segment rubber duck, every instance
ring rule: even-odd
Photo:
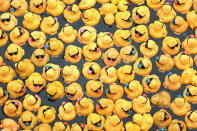
[[[170,20],[173,20],[175,18],[176,14],[175,9],[174,11],[173,7],[170,6],[169,2],[167,2],[158,10],[157,11],[157,15],[159,18],[159,20],[165,23],[168,23],[172,21]]]
[[[93,61],[98,60],[101,56],[102,53],[100,48],[99,48],[97,43],[91,43],[87,45],[85,45],[84,44],[83,49],[82,53],[83,51],[83,56],[84,56],[86,61]]]
[[[104,62],[107,66],[115,66],[119,63],[121,62],[121,58],[119,52],[114,48],[110,48],[108,49],[102,54],[102,58]]]
[[[147,95],[143,94],[145,95],[139,95],[138,97],[134,98],[132,102],[133,110],[135,112],[141,114],[143,114],[147,113],[151,111],[151,107],[149,97],[148,99]]]
[[[159,71],[163,72],[171,70],[174,66],[174,62],[170,55],[166,54],[162,54],[164,55],[156,56],[155,60],[157,60],[155,62],[157,67]]]
[[[56,38],[50,38],[48,42],[45,43],[45,50],[49,55],[53,57],[57,57],[62,53],[64,49],[64,45],[62,41],[61,41]]]
[[[126,93],[128,98],[133,99],[139,96],[140,94],[141,96],[143,92],[143,88],[140,82],[136,80],[134,80],[130,81],[130,82],[125,84],[124,88],[125,92]]]
[[[18,120],[19,125],[24,129],[29,130],[27,129],[31,129],[36,125],[37,121],[37,118],[36,117],[32,112],[28,111],[24,111],[21,115],[19,119]]]
[[[9,60],[10,61],[15,63],[20,61],[25,54],[25,50],[23,48],[16,44],[9,44],[5,52],[5,58]]]
[[[75,40],[77,36],[77,32],[71,25],[67,24],[65,24],[63,28],[62,28],[60,33],[58,34],[58,38],[62,40],[64,42],[68,44],[73,43]]]
[[[180,49],[181,42],[180,42],[179,38],[176,38],[171,36],[167,36],[163,39],[162,44],[162,50],[165,54],[166,53],[170,55],[174,55],[178,53]]]
[[[128,7],[130,6],[130,3],[126,0],[111,0],[111,3],[118,6],[118,9],[122,12],[126,11],[127,9],[128,11]]]
[[[110,48],[114,46],[113,35],[112,33],[108,32],[100,32],[97,36],[97,43],[99,48],[104,49]]]
[[[42,74],[43,78],[47,80],[48,81],[54,81],[58,79],[60,75],[60,69],[59,65],[53,64],[54,63],[50,63],[46,64],[43,68],[43,70]]]
[[[26,93],[26,88],[22,80],[18,79],[17,80],[13,80],[8,83],[7,86],[7,91],[10,97],[14,99],[17,98],[21,97],[22,96]]]
[[[124,47],[130,45],[132,40],[131,37],[131,35],[130,30],[123,30],[119,29],[115,31],[114,36],[114,43],[118,48],[119,46]]]
[[[76,112],[78,116],[87,116],[92,113],[93,113],[94,109],[94,105],[92,100],[90,98],[84,97],[82,98],[77,100],[76,104],[75,105]]]
[[[6,118],[0,121],[1,125],[0,123],[0,129],[1,127],[2,131],[13,131],[11,130],[15,131],[19,130],[20,127],[15,120],[8,118]]]
[[[3,64],[3,58],[4,57],[0,56],[0,66],[4,65]]]
[[[2,13],[0,16],[0,27],[5,31],[11,31],[18,23],[17,19],[16,18],[13,14],[9,13]]]
[[[82,20],[85,24],[87,26],[94,26],[98,24],[101,18],[101,16],[98,10],[94,8],[90,8],[90,9],[85,10],[82,14],[81,16]]]
[[[123,130],[123,121],[116,115],[112,115],[114,116],[107,116],[104,126],[105,130],[108,131],[114,130],[121,131]]]
[[[171,123],[168,127],[168,131],[187,131],[187,127],[185,123],[185,122],[175,119],[174,120],[173,119]]]
[[[197,103],[197,87],[192,85],[188,85],[187,87],[186,85],[185,91],[184,89],[183,95],[186,101],[187,100],[189,102],[193,103],[193,104]]]
[[[8,98],[8,94],[7,90],[3,89],[5,88],[0,87],[0,106],[1,106],[6,102]]]
[[[35,127],[33,131],[41,131],[44,130],[42,131],[46,130],[51,131],[52,129],[50,125],[46,123],[41,123],[43,124],[40,124],[36,126]]]
[[[186,14],[190,9],[192,6],[192,2],[193,4],[192,0],[174,0],[173,5],[174,9],[178,12],[183,13],[181,14]]]
[[[95,41],[96,39],[97,34],[96,33],[96,29],[94,27],[88,26],[85,26],[81,27],[78,31],[78,41],[81,43],[85,44],[89,44]]]
[[[129,0],[134,4],[140,5],[144,4],[145,0]]]
[[[114,104],[113,100],[112,100],[108,98],[102,98],[98,100],[96,106],[96,112],[101,115],[108,116],[110,116],[112,113],[114,108]]]
[[[36,93],[41,91],[46,84],[46,80],[42,77],[42,75],[37,72],[32,73],[25,81],[25,85],[29,88],[30,91],[35,92],[36,92]]]
[[[28,9],[28,4],[26,0],[12,0],[10,4],[11,4],[10,11],[13,15],[17,16],[21,16],[25,14]]]
[[[38,14],[42,14],[46,9],[46,0],[30,0],[29,8],[31,12],[37,13]]]
[[[37,48],[43,48],[46,41],[46,36],[43,32],[39,31],[33,31],[33,33],[32,31],[28,40],[29,45],[32,47]]]
[[[186,101],[185,100],[182,96],[179,96],[175,98],[174,101],[173,100],[170,106],[171,111],[176,115],[178,116],[182,116],[186,115],[187,112],[190,111],[191,107],[191,105]]]
[[[103,94],[103,86],[102,82],[94,80],[90,80],[86,83],[85,88],[86,86],[86,93],[88,97],[98,98],[99,97]]]
[[[67,22],[72,23],[76,22],[77,21],[81,18],[81,14],[82,14],[80,10],[78,5],[74,4],[70,6],[67,6],[63,13],[63,15]]]
[[[5,46],[3,45],[7,44],[8,40],[8,37],[6,33],[0,28],[0,47]]]
[[[127,131],[131,131],[130,130],[132,131],[133,130],[137,131],[141,131],[140,126],[137,124],[130,121],[131,122],[126,122],[124,129]]]
[[[159,92],[155,94],[151,97],[151,103],[155,106],[157,106],[163,108],[168,108],[170,106],[171,98],[170,94],[166,91],[162,91],[160,92]]]
[[[41,19],[40,15],[34,14],[36,13],[28,12],[24,15],[23,23],[22,21],[22,23],[24,27],[30,30],[34,30],[38,28],[40,24]]]
[[[192,58],[188,53],[184,52],[181,52],[174,57],[175,66],[180,70],[185,70],[185,69],[193,66],[193,59]]]
[[[63,98],[64,94],[64,85],[59,81],[54,81],[50,83],[48,83],[48,85],[46,87],[47,99],[51,100],[55,100]]]
[[[70,127],[68,123],[66,122],[62,123],[64,122],[59,121],[57,122],[55,122],[53,127],[52,130],[53,131],[58,131],[56,130],[61,131],[70,131]]]
[[[103,82],[109,84],[115,83],[117,79],[116,69],[114,67],[106,66],[103,68],[102,69],[100,74],[100,78],[99,78],[101,82]]]
[[[154,113],[153,118],[154,124],[157,124],[155,125],[161,128],[164,128],[168,126],[172,121],[172,117],[171,117],[170,113],[169,113],[165,110],[164,109],[160,109],[160,110],[155,113]]]
[[[149,38],[148,28],[144,25],[138,25],[134,27],[131,29],[131,36],[132,40],[136,42],[137,43],[139,43],[147,41]]]
[[[119,67],[117,71],[117,76],[120,81],[120,83],[124,84],[128,83],[134,79],[135,75],[135,73],[132,66],[130,65],[124,65],[120,67]]]
[[[22,114],[22,107],[23,107],[21,102],[18,100],[7,100],[4,105],[3,107],[3,111],[6,116],[11,118],[18,117]]]
[[[197,37],[193,36],[195,35],[191,35],[187,37],[182,43],[182,48],[187,52],[189,53],[187,54],[197,54],[197,44],[196,46],[197,41]]]
[[[32,63],[36,66],[41,67],[45,65],[46,65],[50,58],[48,54],[42,49],[35,49],[32,54],[31,58],[30,58]]]
[[[73,125],[72,123],[71,131],[88,131],[87,125],[86,125],[82,123],[78,124],[79,123],[74,123]]]
[[[88,115],[87,120],[87,126],[89,130],[93,130],[98,131],[103,129],[105,121],[105,118],[101,115],[94,113],[92,113]]]
[[[192,79],[191,80],[191,84],[195,86],[197,86],[197,74],[191,77]]]
[[[97,63],[93,62],[88,62],[84,63],[82,70],[82,72],[83,76],[87,79],[97,79],[99,77],[101,70],[101,68]]]
[[[193,0],[193,8],[195,11],[196,13],[197,11],[197,0]]]
[[[64,80],[64,82],[69,83],[70,83],[74,82],[78,80],[80,76],[80,73],[77,67],[78,66],[73,65],[67,66],[68,65],[64,66],[63,70],[62,71],[62,76]]]
[[[111,1],[109,0],[95,0],[99,3],[102,4],[109,3]]]
[[[188,25],[192,30],[197,27],[197,21],[196,23],[197,17],[197,13],[194,11],[189,11],[188,13],[187,11],[186,17]]]
[[[133,68],[136,74],[143,76],[145,76],[149,75],[150,71],[151,73],[152,67],[152,62],[149,60],[151,59],[139,57],[135,62],[133,66]]]
[[[56,34],[59,27],[58,17],[57,19],[57,17],[47,16],[49,17],[45,17],[43,18],[41,23],[40,26],[41,31],[45,33],[45,34],[54,35]]]
[[[147,40],[149,41],[144,42],[140,45],[140,49],[139,47],[141,53],[142,53],[144,57],[149,58],[154,57],[158,52],[159,48],[157,44],[156,45],[155,41],[151,40]]]
[[[133,45],[127,45],[129,46],[122,47],[120,50],[120,56],[123,62],[126,63],[130,63],[135,61],[138,57],[138,53],[136,49]]]
[[[19,26],[17,27],[16,27],[10,32],[9,37],[11,42],[19,45],[22,46],[25,44],[26,44],[26,43],[29,38],[29,33],[26,29]]]
[[[169,90],[176,91],[180,89],[181,87],[181,79],[179,75],[175,73],[174,75],[172,72],[169,72],[166,76],[163,84],[165,88],[168,88]]]
[[[25,110],[30,111],[38,111],[40,107],[41,103],[41,99],[37,94],[33,95],[32,94],[28,94],[26,95],[25,96],[23,102],[23,106]]]
[[[58,118],[61,120],[68,121],[72,121],[76,116],[75,106],[70,102],[66,103],[67,102],[62,102],[62,105],[59,107],[58,112]]]
[[[149,26],[149,33],[152,37],[156,39],[160,39],[167,36],[168,31],[167,30],[165,23],[164,23],[160,21],[156,20],[156,22],[155,20],[153,24],[152,22]]]
[[[121,12],[117,12],[115,16],[116,27],[120,29],[130,28],[133,24],[133,21],[131,13],[128,11],[125,11]]]
[[[64,1],[56,0],[47,0],[46,12],[51,15],[54,16],[58,16],[62,14],[64,10],[65,6],[66,5],[62,2]]]
[[[73,45],[68,45],[65,50],[65,54],[64,59],[69,62],[73,63],[77,63],[81,60],[82,56],[82,49],[80,47]]]
[[[114,112],[114,114],[118,115],[120,117],[124,118],[129,117],[132,113],[132,102],[130,101],[128,101],[124,99],[119,99],[115,101]]]
[[[152,118],[151,114],[134,114],[133,117],[133,122],[138,124],[140,127],[142,131],[149,130],[153,125],[153,116]]]
[[[15,64],[15,69],[19,76],[19,77],[24,78],[28,77],[30,75],[34,72],[35,68],[33,64],[34,63],[31,63],[30,59],[25,59],[21,61],[19,61],[19,62]]]
[[[165,0],[146,0],[146,4],[149,5],[147,6],[155,10],[157,10],[161,8],[165,2]]]
[[[132,11],[132,18],[135,23],[140,24],[145,24],[149,22],[150,20],[150,11],[148,7],[146,6],[137,6],[139,7],[135,7]]]
[[[42,105],[38,111],[37,115],[37,119],[39,122],[46,123],[50,123],[54,121],[56,116],[56,112],[55,108],[51,107],[52,106],[43,105],[43,107]]]
[[[10,0],[0,0],[0,4],[1,2],[0,7],[0,11],[3,12],[7,11],[10,7]]]
[[[147,75],[149,76],[145,76],[142,81],[142,86],[144,87],[144,91],[148,93],[153,93],[157,92],[160,88],[161,87],[161,83],[158,76],[156,75]]]
[[[79,3],[79,8],[83,10],[89,9],[93,7],[96,3],[96,0],[91,0],[87,1],[85,0],[81,0]]]
[[[196,72],[197,74],[196,70],[195,70],[192,68],[188,68],[186,69],[182,72],[181,79],[181,83],[184,84],[190,84],[193,76],[195,76]]]
[[[121,98],[121,96],[122,98],[124,94],[124,90],[122,86],[115,83],[113,83],[108,86],[110,87],[107,87],[106,92],[106,96],[114,101],[115,101]]]
[[[14,78],[16,73],[15,72],[12,68],[11,66],[10,68],[10,66],[3,63],[0,67],[0,83],[8,83]]]
[[[82,88],[80,84],[74,82],[74,83],[71,84],[66,87],[65,90],[66,96],[69,100],[74,101],[80,99],[83,95],[83,93]]]
[[[66,4],[71,4],[75,3],[76,0],[64,0],[62,1]]]
[[[106,3],[102,5],[101,8],[99,8],[100,15],[104,15],[104,23],[110,26],[114,23],[115,19],[114,14],[116,14],[118,11],[118,7],[111,3]]]
[[[170,27],[171,29],[174,33],[179,35],[180,34],[185,32],[185,30],[186,32],[188,28],[188,24],[186,20],[184,20],[184,18],[180,16],[176,16],[172,21],[171,19]]]
[[[188,128],[191,129],[197,129],[197,110],[194,110],[192,111],[187,112],[186,116],[185,114],[185,121],[187,125]]]

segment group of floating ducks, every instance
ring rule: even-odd
[[[5,46],[8,42],[8,37],[11,42],[7,47],[5,54],[5,58],[14,64],[14,68],[4,62],[3,57],[0,56],[0,83],[6,84],[6,87],[0,87],[0,105],[3,105],[3,112],[8,117],[0,121],[0,127],[1,131],[16,131],[22,128],[26,131],[86,131],[90,130],[95,131],[101,131],[105,129],[107,131],[149,131],[154,124],[160,128],[156,131],[186,131],[188,128],[193,129],[197,129],[197,110],[191,110],[191,102],[194,106],[197,102],[197,72],[193,67],[194,63],[197,67],[197,24],[197,0],[173,0],[173,6],[166,0],[130,0],[130,3],[126,0],[80,0],[79,4],[75,4],[77,0],[31,0],[28,4],[26,0],[0,0],[0,47]],[[171,101],[171,95],[166,91],[159,91],[162,84],[159,77],[155,74],[151,74],[154,62],[159,72],[168,72],[164,80],[163,85],[167,90],[178,91],[184,84],[186,86],[182,95],[178,95],[175,99]],[[45,86],[48,100],[54,100],[61,99],[65,96],[70,101],[76,101],[75,106],[70,102],[63,101],[59,107],[57,115],[54,107],[46,105],[41,105],[42,97],[37,94],[42,91]],[[102,14],[104,17],[104,24],[111,26],[115,23],[117,29],[113,35],[111,32],[99,32],[93,27],[100,22]],[[179,38],[168,36],[167,25],[168,22],[171,30],[178,35],[185,32],[190,28],[196,32],[187,36],[182,43]],[[51,57],[57,57],[65,51],[63,58],[68,62],[74,64],[61,67],[54,63],[48,63]],[[173,120],[171,115],[166,109],[161,109],[152,116],[150,113],[153,105],[162,108],[170,108],[174,115],[181,116],[185,116],[185,121],[175,119]],[[30,59],[27,58],[23,59],[25,55],[25,51],[22,46],[28,43],[32,48],[36,48],[33,52]],[[67,123],[78,116],[87,116],[87,123],[75,123],[71,126]],[[163,55],[158,56],[159,47],[154,40],[149,39],[149,34],[152,38],[159,39],[163,39],[162,44]],[[82,86],[76,82],[82,74],[88,81],[85,85],[86,92],[82,92]],[[150,21],[150,9],[157,10],[158,19],[146,26]],[[74,23],[80,19],[84,22],[85,26],[81,27],[78,31],[68,23]],[[67,22],[62,28],[60,32],[58,32],[59,27],[58,17],[62,14]],[[76,65],[84,56],[86,61],[83,65],[81,73]],[[131,43],[140,43],[139,51],[145,57],[138,57],[138,50]],[[84,44],[83,48],[71,44],[77,39],[80,43]],[[17,18],[15,18],[20,16],[24,17],[22,23],[23,27],[19,26]],[[177,69],[182,71],[181,75],[171,72],[175,65]],[[42,74],[35,72],[35,66],[39,67],[43,67]],[[58,39],[53,37],[46,41],[46,35],[54,35],[58,33]],[[102,67],[95,61],[101,58],[106,66]],[[134,80],[136,74],[144,77],[142,81]],[[61,77],[69,85],[65,88],[62,82],[57,80]],[[122,119],[132,116],[132,120],[124,124]],[[131,3],[137,5],[131,11],[127,10]],[[43,18],[39,15],[45,12],[50,15]],[[143,91],[147,93],[155,93],[150,99]],[[94,8],[96,2],[102,5],[99,9]],[[122,61],[125,64],[118,68],[114,67]],[[122,99],[124,92],[130,100]],[[178,16],[177,12],[186,15],[186,20],[182,16]],[[99,98],[94,106],[92,98]],[[26,94],[27,87],[33,94]],[[100,98],[104,91],[107,98]],[[103,83],[110,84],[105,90]],[[17,124],[12,118],[19,117]],[[22,102],[16,99],[25,96]],[[53,122],[57,116],[61,121]],[[14,79],[17,73],[21,79]],[[119,52],[114,46],[121,47]],[[48,124],[54,122],[53,128]],[[33,31],[39,28],[40,26],[40,31]],[[155,57],[153,62],[149,59]],[[122,85],[116,83],[117,79]],[[84,93],[89,97],[83,97]],[[138,25],[132,27],[134,23]],[[37,112],[37,117],[33,112]],[[183,48],[184,52],[179,51]],[[37,125],[38,121],[42,124]],[[129,64],[134,62],[133,66]],[[6,34],[10,31],[9,36]],[[195,55],[193,60],[192,55]]]

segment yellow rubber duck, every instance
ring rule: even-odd
[[[58,112],[58,118],[61,120],[68,121],[72,121],[76,116],[75,106],[70,102],[66,103],[67,102],[62,102],[62,105],[59,107]]]
[[[188,24],[186,20],[184,20],[184,18],[180,16],[176,16],[172,21],[171,19],[170,27],[171,29],[174,33],[179,35],[180,34],[185,32],[185,30],[186,32],[188,28]]]
[[[190,56],[192,55],[188,55],[190,54],[183,52],[181,52],[174,57],[175,66],[180,70],[184,70],[188,68],[193,66],[193,58]]]
[[[112,115],[114,116],[108,116],[106,119],[104,126],[105,130],[107,131],[116,130],[114,131],[118,130],[116,131],[122,131],[123,129],[123,121],[116,115]]]
[[[186,14],[190,9],[191,8],[193,3],[192,0],[174,0],[173,6],[176,11],[182,13],[182,14]]]
[[[10,97],[14,99],[17,98],[21,97],[22,96],[26,93],[26,89],[25,85],[23,81],[19,79],[15,80],[10,81],[7,85],[7,89],[6,87],[8,93]]]
[[[181,79],[181,83],[184,84],[190,84],[193,76],[195,76],[196,72],[197,71],[192,68],[188,68],[186,69],[182,72]]]
[[[193,29],[197,27],[197,21],[196,23],[197,17],[197,13],[194,11],[189,11],[188,13],[187,11],[186,17],[188,25],[191,29]]]
[[[5,91],[5,88],[0,87],[0,106],[1,106],[6,102],[8,98],[8,93],[6,89]]]
[[[82,49],[80,47],[73,45],[68,45],[65,50],[65,52],[64,59],[69,62],[72,63],[77,63],[81,60],[82,56]]]
[[[94,105],[92,100],[90,98],[84,97],[82,98],[77,100],[76,104],[75,105],[76,112],[78,116],[87,116],[92,113],[93,113],[94,109]]]
[[[157,67],[159,71],[163,72],[171,70],[174,66],[174,62],[170,55],[166,54],[162,54],[164,55],[156,56],[155,60],[157,60],[155,62]]]
[[[16,18],[13,14],[9,13],[2,13],[0,16],[0,20],[1,18],[0,23],[0,27],[5,31],[9,31],[13,29],[18,23],[18,22]]]
[[[132,11],[132,18],[135,23],[140,24],[145,24],[149,22],[150,20],[150,11],[148,7],[146,6],[137,6],[139,7],[135,7]]]
[[[187,99],[187,101],[192,103],[195,104],[197,103],[197,87],[192,85],[188,85],[185,90],[184,89],[183,95],[186,101]]]
[[[57,17],[47,16],[49,17],[45,17],[43,18],[41,23],[40,26],[41,31],[45,33],[45,34],[54,35],[56,34],[59,27],[58,17],[57,19]]]
[[[63,28],[62,28],[60,33],[58,34],[58,38],[62,40],[64,42],[68,44],[73,43],[75,40],[77,36],[77,30],[74,29],[71,25],[67,24],[65,24]]]
[[[74,4],[71,6],[67,6],[63,13],[63,15],[67,22],[72,23],[73,23],[77,21],[81,18],[81,12],[78,5]]]
[[[123,12],[124,11],[128,10],[128,8],[130,5],[130,3],[126,0],[111,0],[111,3],[118,6],[118,9]]]
[[[99,78],[101,82],[109,84],[115,83],[117,79],[117,72],[115,68],[114,67],[106,66],[103,68],[102,69],[100,74],[100,78]]]
[[[133,130],[137,131],[141,131],[140,126],[137,124],[130,121],[126,123],[124,128],[126,131],[130,131],[131,130],[132,131]]]
[[[0,47],[5,46],[3,45],[7,44],[8,40],[8,37],[6,33],[0,28]]]
[[[22,103],[18,100],[7,100],[4,105],[3,107],[3,111],[6,116],[11,118],[18,117],[22,114]]]
[[[151,97],[151,103],[155,106],[157,106],[163,108],[168,108],[170,106],[171,98],[170,94],[166,91],[162,91],[157,93]]]
[[[44,78],[48,81],[54,81],[58,79],[60,75],[60,69],[59,65],[53,64],[54,63],[50,63],[46,64],[43,68],[42,74],[43,78]]]
[[[95,105],[96,109],[96,112],[101,115],[108,116],[110,116],[112,113],[114,108],[114,104],[113,100],[106,98],[102,98],[98,100],[96,106]]]
[[[50,125],[46,123],[41,123],[43,124],[40,124],[36,126],[35,127],[33,131],[35,131],[46,130],[51,131],[51,129],[52,129]]]
[[[130,30],[122,30],[118,29],[120,30],[116,30],[114,34],[114,41],[115,45],[119,47],[119,46],[124,47],[130,45],[132,40],[131,37],[131,35]]]
[[[61,131],[70,131],[70,127],[68,123],[66,122],[62,123],[64,122],[59,121],[57,122],[55,122],[53,127],[52,130],[53,131],[58,131],[56,130]]]
[[[9,131],[11,130],[15,131],[19,130],[20,126],[15,122],[15,120],[8,118],[6,118],[2,120],[1,121],[0,127],[2,128],[2,131],[7,131],[5,130]]]
[[[179,90],[181,87],[181,79],[179,75],[178,74],[174,74],[171,72],[169,72],[166,76],[163,84],[165,88],[167,88],[173,91]]]
[[[23,27],[24,27],[30,30],[34,30],[38,28],[40,24],[41,20],[41,19],[40,15],[34,14],[36,13],[28,12],[24,15],[23,23],[22,21]]]
[[[158,39],[160,39],[167,36],[168,31],[167,30],[165,23],[164,23],[160,21],[154,21],[154,23],[151,23],[149,26],[149,32],[152,37]]]
[[[135,71],[134,71],[132,66],[130,65],[126,65],[119,67],[117,71],[117,76],[120,81],[120,83],[124,84],[128,83],[134,79],[135,75]]]
[[[50,100],[55,100],[63,98],[64,94],[64,85],[59,81],[54,81],[50,83],[48,83],[48,85],[46,87],[47,99]]]
[[[10,12],[14,15],[17,16],[21,16],[25,14],[28,9],[28,4],[26,0],[12,0],[10,4],[11,4],[10,8]]]
[[[3,63],[0,67],[0,83],[7,83],[11,81],[15,76],[16,73],[15,72],[12,68],[11,66],[10,68],[10,66]]]
[[[43,107],[42,105],[38,111],[37,115],[37,119],[39,122],[46,123],[50,123],[54,121],[56,117],[56,111],[53,107],[45,105],[43,105]]]
[[[140,48],[140,51],[144,57],[149,58],[153,57],[158,53],[159,49],[158,45],[154,42],[156,41],[151,40],[147,40],[149,41],[144,42],[141,44],[139,50]]]
[[[46,37],[45,33],[44,33],[41,31],[33,31],[32,33],[31,31],[30,38],[29,37],[28,42],[31,47],[38,48],[43,48],[46,41]]]
[[[78,41],[81,43],[85,44],[89,44],[95,41],[96,40],[97,32],[95,28],[90,26],[85,26],[81,27],[78,31]]]
[[[130,63],[135,61],[138,57],[138,53],[136,49],[133,45],[129,45],[129,46],[122,47],[120,50],[120,54],[121,58],[124,63]]]
[[[185,116],[185,121],[186,123],[188,128],[191,129],[197,129],[197,110],[192,110],[194,111],[189,111]]]
[[[41,98],[36,94],[34,95],[29,94],[25,95],[23,102],[23,106],[25,110],[30,111],[38,111],[40,107],[41,103]]]
[[[124,118],[129,117],[132,113],[132,102],[130,101],[128,101],[124,99],[118,99],[115,103],[114,110],[114,114],[118,115],[119,117]]]
[[[74,130],[79,131],[88,131],[87,125],[86,125],[82,123],[78,124],[79,123],[74,123],[73,125],[72,123],[71,131],[76,131]],[[69,129],[69,131],[70,131],[70,130]]]
[[[19,26],[17,27],[16,27],[10,32],[9,37],[11,42],[17,44],[21,46],[25,45],[29,38],[29,33],[26,29]]]
[[[130,81],[130,82],[125,84],[124,88],[125,92],[126,93],[128,98],[133,99],[139,96],[140,94],[141,96],[143,92],[143,88],[140,82],[136,80],[134,80]]]
[[[116,27],[120,29],[129,28],[133,25],[133,21],[132,16],[130,12],[131,11],[125,11],[123,12],[117,12],[115,16]]]
[[[64,10],[65,6],[65,5],[62,1],[58,0],[47,0],[47,4],[46,11],[47,13],[53,16],[58,16],[62,14]]]
[[[88,97],[92,97],[96,98],[100,97],[103,93],[103,86],[102,82],[94,80],[89,80],[86,84],[85,88],[86,86],[86,93]]]
[[[131,2],[135,4],[140,5],[144,4],[145,0],[130,0]]]
[[[66,96],[69,100],[74,101],[80,99],[83,95],[83,93],[82,88],[80,84],[74,82],[74,83],[71,84],[66,87],[65,90]]]
[[[42,14],[46,9],[46,0],[30,0],[29,8],[31,12],[37,13],[38,14]]]
[[[89,8],[91,9],[88,9],[83,12],[81,17],[83,22],[84,22],[86,26],[94,26],[98,24],[101,18],[101,16],[98,10],[94,8]]]
[[[83,76],[87,79],[97,79],[99,77],[101,70],[101,68],[97,63],[93,62],[87,62],[83,65],[82,72]]]
[[[99,47],[99,48],[104,49],[110,48],[114,46],[113,35],[112,33],[108,32],[100,32],[97,36],[97,43]]]
[[[193,36],[195,35],[191,35],[187,37],[182,43],[182,48],[187,52],[189,53],[187,54],[197,54],[197,44],[196,46],[197,41],[197,37]]]
[[[89,9],[93,7],[96,3],[96,0],[88,0],[90,1],[85,0],[81,0],[79,4],[79,8],[83,10]]]
[[[124,90],[122,86],[115,83],[113,83],[108,86],[110,87],[107,87],[106,92],[106,96],[114,101],[115,101],[123,97],[124,93]]]
[[[111,1],[109,0],[95,0],[99,3],[102,4],[109,3]]]
[[[10,0],[0,0],[0,11],[3,12],[7,11],[10,7]]]
[[[64,0],[62,1],[66,4],[71,4],[75,3],[76,0]]]
[[[144,91],[148,93],[154,93],[158,91],[159,91],[160,87],[161,87],[161,83],[159,77],[160,76],[154,75],[147,75],[149,76],[145,76],[142,80],[142,86],[144,87]]]
[[[108,66],[115,66],[121,62],[121,58],[119,52],[114,48],[110,48],[106,50],[102,55],[103,62]]]
[[[146,4],[149,5],[147,6],[155,10],[157,10],[161,8],[165,2],[165,0],[146,0]]]
[[[78,66],[72,65],[68,66],[64,66],[64,68],[62,70],[62,76],[64,80],[64,82],[69,83],[70,83],[74,82],[78,80],[80,76],[80,73],[77,67]]]
[[[149,98],[148,99],[147,95],[143,94],[145,95],[141,95],[133,99],[132,103],[133,111],[137,113],[142,114],[149,113],[150,112],[152,107],[151,108],[151,104]]]
[[[92,130],[99,131],[103,129],[105,121],[105,118],[102,116],[95,113],[92,113],[88,115],[87,120],[87,126],[89,130]]]
[[[173,119],[171,123],[168,127],[168,131],[181,131],[179,130],[183,131],[187,131],[187,127],[185,123],[185,122],[175,119],[174,120]]]

